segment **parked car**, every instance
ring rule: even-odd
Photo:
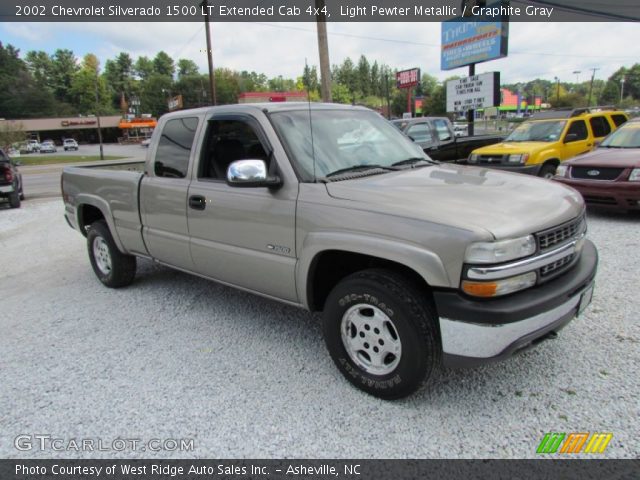
[[[77,151],[79,147],[77,142],[76,140],[71,138],[68,138],[63,140],[63,145],[64,151],[71,150],[75,150]]]
[[[51,141],[44,141],[40,146],[40,153],[52,153],[57,152],[57,148],[53,142]]]
[[[16,163],[13,159],[6,155],[4,151],[0,149],[0,198],[8,200],[9,203],[12,208],[19,208],[24,197],[23,190],[22,177],[17,168]]]
[[[30,153],[37,152],[39,151],[41,147],[40,143],[36,140],[35,139],[31,139],[26,142],[26,152],[24,153]]]
[[[458,134],[448,118],[444,117],[417,117],[419,118],[392,120],[393,124],[414,141],[433,159],[441,161],[454,161],[465,160],[473,150],[483,146],[498,143],[504,139],[504,135],[463,136]]]
[[[631,120],[604,139],[597,149],[592,152],[568,161],[560,165],[557,170],[554,179],[578,190],[582,195],[588,205],[628,211],[640,210],[640,118]]]
[[[330,355],[347,380],[368,393],[387,399],[407,396],[429,379],[438,365],[461,366],[497,361],[553,335],[584,309],[590,301],[597,264],[597,250],[586,237],[585,205],[579,193],[558,183],[488,170],[435,162],[391,124],[367,108],[328,104],[269,103],[229,105],[171,112],[160,119],[145,162],[63,168],[62,195],[67,223],[87,238],[89,261],[97,278],[107,287],[124,287],[134,281],[138,256],[312,311],[323,311],[323,332]]]
[[[504,142],[474,150],[468,158],[468,164],[530,174],[551,179],[561,162],[590,151],[595,147],[596,143],[628,120],[628,116],[623,111],[580,108],[578,109],[555,110],[537,113],[514,129]]]

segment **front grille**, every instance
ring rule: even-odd
[[[617,203],[614,197],[609,197],[589,195],[585,195],[584,198],[585,202],[589,204],[600,205],[616,205]]]
[[[573,166],[571,169],[571,177],[578,179],[601,180],[615,180],[621,175],[625,168],[599,167],[583,167]]]
[[[540,273],[541,277],[547,277],[551,274],[558,271],[558,270],[567,265],[570,264],[575,257],[575,254],[572,254],[557,261],[544,266],[540,269]]]
[[[508,156],[504,155],[479,155],[478,158],[478,163],[481,164],[501,164],[505,162]]]
[[[586,230],[586,226],[584,214],[569,222],[554,228],[536,234],[540,251],[543,252],[562,244],[578,236]]]

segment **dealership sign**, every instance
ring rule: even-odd
[[[499,106],[500,102],[500,79],[499,72],[491,72],[448,81],[446,87],[446,98],[447,112],[465,112],[472,109],[475,110],[487,107]]]
[[[441,39],[441,70],[449,70],[472,64],[483,62],[507,56],[508,48],[508,22],[503,21],[493,22],[469,22],[455,19],[448,21],[442,22]]]
[[[420,80],[420,69],[418,68],[411,69],[400,71],[396,73],[396,84],[397,88],[401,89],[414,87],[419,84]]]

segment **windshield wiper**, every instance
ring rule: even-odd
[[[437,164],[433,160],[429,160],[422,157],[412,157],[407,159],[396,162],[391,165],[392,167],[396,167],[406,165],[414,165],[418,163],[422,162],[430,164]]]
[[[327,178],[349,172],[361,170],[372,170],[379,169],[391,171],[395,171],[399,170],[390,166],[384,166],[376,164],[360,164],[358,165],[354,165],[334,171],[326,175],[326,179]]]

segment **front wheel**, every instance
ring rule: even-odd
[[[136,270],[136,257],[120,252],[115,243],[108,227],[103,219],[92,224],[89,229],[87,236],[87,244],[90,261],[95,274],[102,283],[108,287],[113,288],[119,288],[131,284],[135,276]]]
[[[403,277],[390,271],[372,269],[355,273],[342,280],[332,291],[326,301],[324,311],[324,335],[326,344],[331,356],[341,373],[354,385],[365,392],[384,399],[395,399],[405,397],[416,391],[431,378],[441,359],[441,350],[435,309],[426,292],[420,292]]]
[[[556,165],[552,164],[546,164],[544,165],[543,165],[538,174],[540,177],[549,179],[553,178],[557,169]]]

